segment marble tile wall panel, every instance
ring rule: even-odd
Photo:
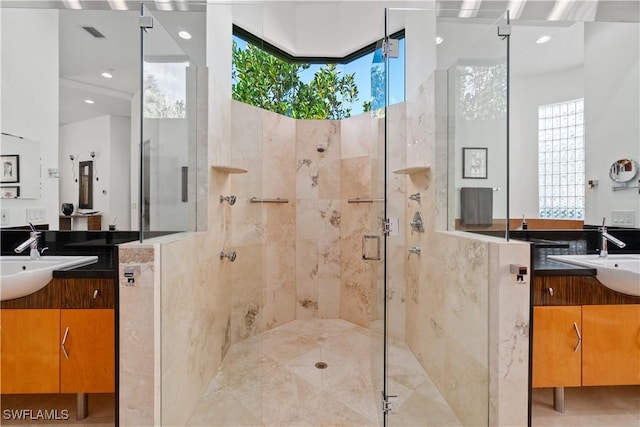
[[[262,196],[266,198],[286,198],[293,202],[296,194],[296,183],[294,179],[295,174],[296,148],[296,121],[288,117],[262,110],[262,122],[263,126],[262,135],[263,180],[262,189]]]
[[[489,424],[502,426],[527,425],[528,387],[529,323],[530,276],[525,276],[526,284],[518,284],[514,275],[510,273],[510,264],[524,265],[531,272],[529,250],[529,245],[522,242],[511,241],[490,244],[490,284],[489,357],[490,368],[489,409]]]
[[[341,160],[341,199],[346,200],[353,198],[371,198],[371,160],[369,156],[360,156]]]
[[[340,121],[298,120],[296,127],[296,180],[296,272],[297,294],[296,317],[304,319],[309,318],[335,318],[339,312],[339,293],[335,283],[339,283],[340,267],[340,226],[341,222],[340,201],[340,160],[341,134]],[[321,153],[316,149],[320,143],[326,150]]]
[[[295,259],[295,240],[290,234],[288,240],[284,240],[267,241],[266,247],[264,312],[265,326],[267,330],[284,324],[295,319],[296,309],[296,283],[295,264],[291,261]]]
[[[371,218],[371,204],[365,203],[349,203],[343,199],[342,203],[341,250],[341,318],[362,326],[368,326],[371,318],[371,294],[374,277],[372,272],[381,261],[362,260],[362,235],[380,235],[379,229],[372,229],[372,224],[377,222]]]
[[[119,338],[120,342],[119,369],[120,382],[119,387],[119,425],[126,426],[157,425],[160,420],[160,360],[159,317],[159,287],[154,286],[160,271],[156,271],[156,254],[152,245],[131,244],[119,246]],[[136,286],[127,286],[123,270],[127,267],[132,267],[138,272],[135,277]]]
[[[214,375],[229,344],[228,331],[230,316],[231,289],[224,281],[211,279],[225,276],[222,271],[226,266],[220,260],[215,251],[211,251],[208,233],[194,233],[183,238],[161,244],[162,275],[161,316],[162,378],[162,422],[166,425],[184,425],[199,396]]]
[[[379,151],[371,149],[378,142],[372,138],[376,133],[378,126],[377,122],[370,117],[369,113],[360,115],[344,119],[340,122],[341,142],[341,159],[348,159],[356,157],[374,157]]]
[[[237,254],[236,260],[228,266],[229,272],[229,285],[232,290],[231,329],[231,339],[233,344],[265,331],[264,294],[266,267],[265,268],[266,247],[264,243],[251,244],[241,245],[233,248]]]
[[[231,150],[230,143],[232,133],[231,129],[232,117],[232,96],[231,91],[232,83],[230,71],[232,67],[232,5],[212,4],[207,11],[207,26],[206,37],[208,77],[208,89],[210,96],[207,96],[208,104],[208,161],[214,165],[228,164],[231,160]]]

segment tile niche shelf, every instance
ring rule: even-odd
[[[394,174],[400,174],[409,175],[417,173],[425,173],[430,170],[431,166],[412,166],[414,167],[410,167],[396,170],[393,171]]]
[[[211,165],[212,169],[225,173],[232,174],[243,174],[248,172],[247,170],[242,168],[226,165]]]

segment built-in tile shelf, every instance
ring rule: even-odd
[[[413,166],[415,167],[411,167],[395,170],[392,172],[395,174],[402,174],[409,175],[417,173],[423,173],[427,172],[430,168],[430,166]]]
[[[224,165],[212,165],[213,169],[224,173],[233,174],[243,174],[248,172],[247,170],[242,168]]]

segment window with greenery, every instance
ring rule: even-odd
[[[373,48],[359,56],[344,61],[316,63],[284,59],[234,34],[232,56],[232,89],[233,99],[297,119],[341,119],[365,112],[384,107],[384,88],[385,84],[384,65],[382,61],[381,48]],[[395,63],[393,102],[404,102],[404,59]],[[401,38],[401,55],[404,56],[404,38]]]
[[[579,99],[566,102],[539,106],[539,132],[538,136],[539,146],[539,217],[546,218],[583,219],[585,214],[585,154],[584,131],[584,99]]]

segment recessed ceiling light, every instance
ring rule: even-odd
[[[542,36],[536,40],[536,43],[539,44],[543,44],[551,40],[551,36],[545,35],[546,36]]]
[[[90,99],[85,99],[85,101],[84,102],[88,104],[94,104],[94,101]]]
[[[436,36],[435,41],[437,45],[441,44],[444,40],[441,36]]]
[[[180,31],[179,30],[178,34],[180,37],[186,40],[188,40],[192,37],[190,33],[184,30]]]
[[[114,76],[109,72],[106,71],[101,73],[101,76],[108,79],[110,79]]]

